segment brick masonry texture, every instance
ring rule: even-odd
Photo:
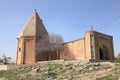
[[[20,32],[18,36],[17,54],[16,63],[17,65],[26,64],[33,64],[39,61],[48,61],[50,56],[51,60],[89,60],[87,61],[92,60],[96,61],[107,60],[113,60],[114,58],[113,40],[113,37],[109,35],[104,34],[96,31],[89,31],[85,33],[85,37],[80,39],[65,43],[64,44],[64,48],[59,51],[56,52],[58,53],[52,53],[51,55],[47,55],[50,54],[46,51],[40,52],[39,51],[40,48],[41,50],[42,46],[38,46],[38,44],[41,45],[45,44],[49,41],[44,40],[41,39],[45,36],[48,36],[48,33],[43,24],[42,21],[39,16],[37,12],[35,11],[30,18],[23,28]]]

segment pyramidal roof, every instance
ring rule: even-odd
[[[42,35],[47,33],[47,32],[42,22],[42,21],[39,16],[36,10],[35,10],[31,17],[30,18],[24,26],[18,35],[18,39],[19,38],[23,36],[36,36],[34,35],[38,36],[42,36]]]

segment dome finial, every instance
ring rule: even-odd
[[[91,25],[91,31],[93,31],[93,25]]]
[[[36,11],[38,10],[34,9],[35,12],[38,12]]]

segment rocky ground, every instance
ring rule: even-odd
[[[16,69],[9,70],[5,71],[0,71],[0,80],[120,80],[120,63],[118,62],[100,62],[94,63],[77,61],[49,61],[45,62],[40,62],[34,65],[23,65],[23,66]]]

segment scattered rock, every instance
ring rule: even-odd
[[[39,80],[69,80],[67,79],[72,80],[87,80],[91,79],[92,80],[96,80],[91,78],[93,78],[93,77],[97,78],[98,77],[102,77],[107,75],[105,74],[109,75],[107,74],[113,74],[109,76],[116,76],[116,74],[118,75],[117,78],[117,80],[120,80],[120,78],[118,78],[120,75],[119,76],[120,69],[119,67],[120,65],[117,65],[117,67],[115,67],[115,69],[111,70],[109,69],[113,68],[111,65],[107,64],[101,64],[101,62],[94,62],[84,63],[78,62],[80,63],[76,62],[66,62],[65,64],[63,63],[64,64],[55,63],[51,62],[53,63],[43,62],[45,63],[39,63],[39,64],[22,67],[12,71],[13,74],[16,75],[15,78],[20,80],[27,79],[32,80],[30,79]],[[1,79],[0,77],[0,80],[7,80],[7,78],[5,79]],[[112,73],[110,72],[115,71]],[[104,70],[107,69],[109,70]],[[103,80],[102,78],[101,80]]]
[[[120,80],[120,78],[117,79]]]
[[[93,64],[96,66],[100,66],[100,64],[98,63]]]
[[[95,69],[92,67],[89,68],[90,71]]]
[[[70,67],[67,69],[70,70],[74,68]]]
[[[35,73],[36,73],[40,71],[40,68],[36,68],[31,71]]]
[[[117,69],[117,72],[120,72],[120,69]]]
[[[0,78],[0,80],[7,80],[4,78]]]
[[[100,68],[96,67],[94,68],[97,70]]]

